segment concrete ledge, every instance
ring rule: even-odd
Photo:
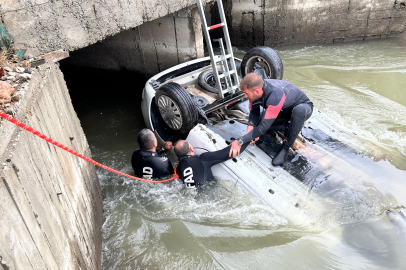
[[[61,0],[56,1],[40,0],[25,1],[19,0],[8,0],[1,4],[1,11],[3,15],[3,20],[9,33],[13,37],[18,48],[28,49],[27,53],[38,55],[61,49],[72,51],[89,45],[125,30],[136,27],[144,23],[174,13],[186,7],[197,5],[194,0],[159,0],[143,1],[133,0],[123,1],[117,0],[107,1],[95,0],[97,1],[81,0],[77,1]]]
[[[101,243],[102,209],[101,190],[94,166],[52,145],[4,120],[0,124],[0,191],[0,214],[2,218],[0,225],[0,264],[6,269],[101,269]],[[55,140],[89,157],[90,151],[84,134],[70,100],[67,87],[57,64],[49,63],[42,66],[33,73],[29,88],[21,100],[20,108],[15,117]]]

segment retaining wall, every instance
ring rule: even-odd
[[[89,45],[125,30],[136,27],[144,23],[176,12],[184,8],[197,5],[195,0],[94,0],[14,0],[2,0],[0,10],[3,15],[3,21],[9,33],[14,39],[17,48],[28,49],[27,53],[38,55],[61,49],[72,51]]]
[[[283,0],[223,0],[233,46],[275,46],[284,44],[307,43],[328,43],[396,37],[406,30],[406,0]],[[219,22],[216,9],[211,9],[212,24]]]
[[[56,147],[3,119],[0,124],[0,217],[0,269],[101,269],[101,228],[103,220],[101,190],[94,166]],[[91,156],[87,141],[72,105],[63,76],[57,64],[48,63],[37,68],[33,74],[29,87],[18,104],[19,109],[15,117],[55,140],[84,155]]]
[[[159,72],[181,63],[204,56],[203,43],[203,37],[201,27],[201,23],[197,8],[185,8],[180,11],[152,21],[143,24],[130,30],[126,30],[105,39],[94,44],[71,53],[69,58],[62,61],[64,65],[78,66],[113,70],[118,71],[123,70],[141,73],[147,77],[152,76]]]

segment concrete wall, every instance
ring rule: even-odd
[[[224,0],[233,44],[237,46],[268,45],[274,45],[298,43],[319,42],[327,43],[378,38],[393,37],[398,35],[406,30],[406,0],[246,0]],[[23,48],[28,49],[27,53],[41,54],[61,49],[72,51],[88,46],[125,30],[134,28],[144,23],[176,12],[186,7],[195,6],[195,0],[153,0],[149,1],[141,0],[29,0],[2,0],[0,6],[4,22],[10,35],[14,37],[17,48]]]
[[[285,44],[306,43],[330,43],[391,37],[395,37],[406,30],[406,0],[285,0],[223,0],[233,46],[254,46],[263,45],[272,46]],[[212,9],[213,24],[218,20],[216,12]]]
[[[125,30],[133,28],[142,24],[178,11],[186,7],[196,4],[195,0],[151,0],[147,1],[141,0],[70,0],[2,0],[0,9],[3,14],[3,20],[9,33],[13,37],[18,48],[28,49],[27,53],[42,54],[56,50],[63,49],[70,51],[82,48]]]
[[[48,143],[5,120],[1,120],[0,127],[0,238],[0,269],[101,269],[101,228],[103,220],[101,190],[94,166]],[[46,64],[34,72],[28,89],[20,101],[19,110],[15,117],[54,139],[80,153],[90,157],[90,152],[87,141],[73,108],[63,76],[57,64]]]
[[[104,40],[96,43],[85,48],[72,52],[69,58],[63,60],[63,64],[70,65],[115,70],[125,70],[142,73],[149,77],[174,65],[200,57],[204,55],[200,18],[196,8],[187,8],[178,12],[143,24],[132,29],[123,31],[113,36],[108,37]]]

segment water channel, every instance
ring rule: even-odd
[[[406,269],[406,220],[390,220],[386,214],[384,203],[372,212],[354,203],[351,209],[342,209],[362,218],[348,219],[326,231],[303,230],[290,225],[288,221],[259,199],[226,181],[208,187],[197,196],[187,193],[180,183],[151,184],[133,181],[97,168],[103,191],[105,221],[103,225],[103,269]],[[327,45],[300,45],[281,47],[276,50],[283,61],[285,70],[284,79],[294,83],[310,97],[316,108],[347,129],[371,140],[393,147],[406,154],[406,47],[404,42],[394,39]],[[75,69],[74,73],[67,67],[62,66],[68,86],[72,93],[73,103],[89,142],[94,159],[123,172],[132,173],[130,162],[132,152],[137,148],[136,135],[144,126],[140,108],[141,94],[145,79],[126,72],[119,73]],[[391,206],[398,211],[405,207],[406,181],[406,172],[401,169],[396,180],[385,176],[385,171],[378,172],[377,189],[385,189],[385,194],[401,204]],[[241,59],[246,50],[240,47],[235,53]],[[390,167],[392,163],[380,160]]]

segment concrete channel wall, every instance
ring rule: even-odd
[[[406,30],[406,0],[284,0],[223,0],[233,46],[275,46],[285,44],[308,43],[330,43],[396,37]],[[217,12],[213,7],[211,12],[214,23],[218,21]]]
[[[27,54],[39,55],[62,49],[72,52],[71,58],[65,62],[71,65],[117,70],[128,70],[143,73],[149,77],[169,67],[203,55],[203,39],[195,0],[153,0],[149,1],[137,0],[114,0],[110,1],[70,0],[2,0],[0,8],[4,22],[10,35],[14,38],[17,49],[27,49]],[[400,35],[406,28],[406,0],[234,0],[223,0],[231,38],[233,45],[250,47],[264,45],[272,47],[285,44],[306,43],[330,43],[393,37]],[[213,1],[206,1],[212,8],[208,20],[209,24],[219,24],[219,17]],[[214,38],[221,31],[217,29],[213,33]]]
[[[94,166],[14,125],[3,119],[0,123],[0,244],[0,269],[101,269],[101,229],[103,218],[101,190]],[[19,102],[19,109],[15,116],[19,120],[26,123],[44,134],[78,152],[91,157],[87,141],[72,105],[63,75],[57,64],[47,63],[34,71],[29,87]]]
[[[186,8],[174,13],[143,24],[137,27],[116,34],[85,48],[72,52],[69,58],[63,60],[63,64],[69,65],[113,70],[117,71],[124,70],[145,74],[148,77],[152,76],[159,72],[181,63],[204,56],[203,41],[203,37],[201,27],[201,23],[197,8]]]
[[[17,48],[27,49],[27,53],[35,55],[43,54],[62,49],[71,51],[88,46],[118,33],[138,26],[144,23],[176,12],[184,8],[197,5],[195,0],[150,0],[146,1],[142,0],[32,0],[1,0],[0,5],[3,21],[9,33],[14,39]]]

